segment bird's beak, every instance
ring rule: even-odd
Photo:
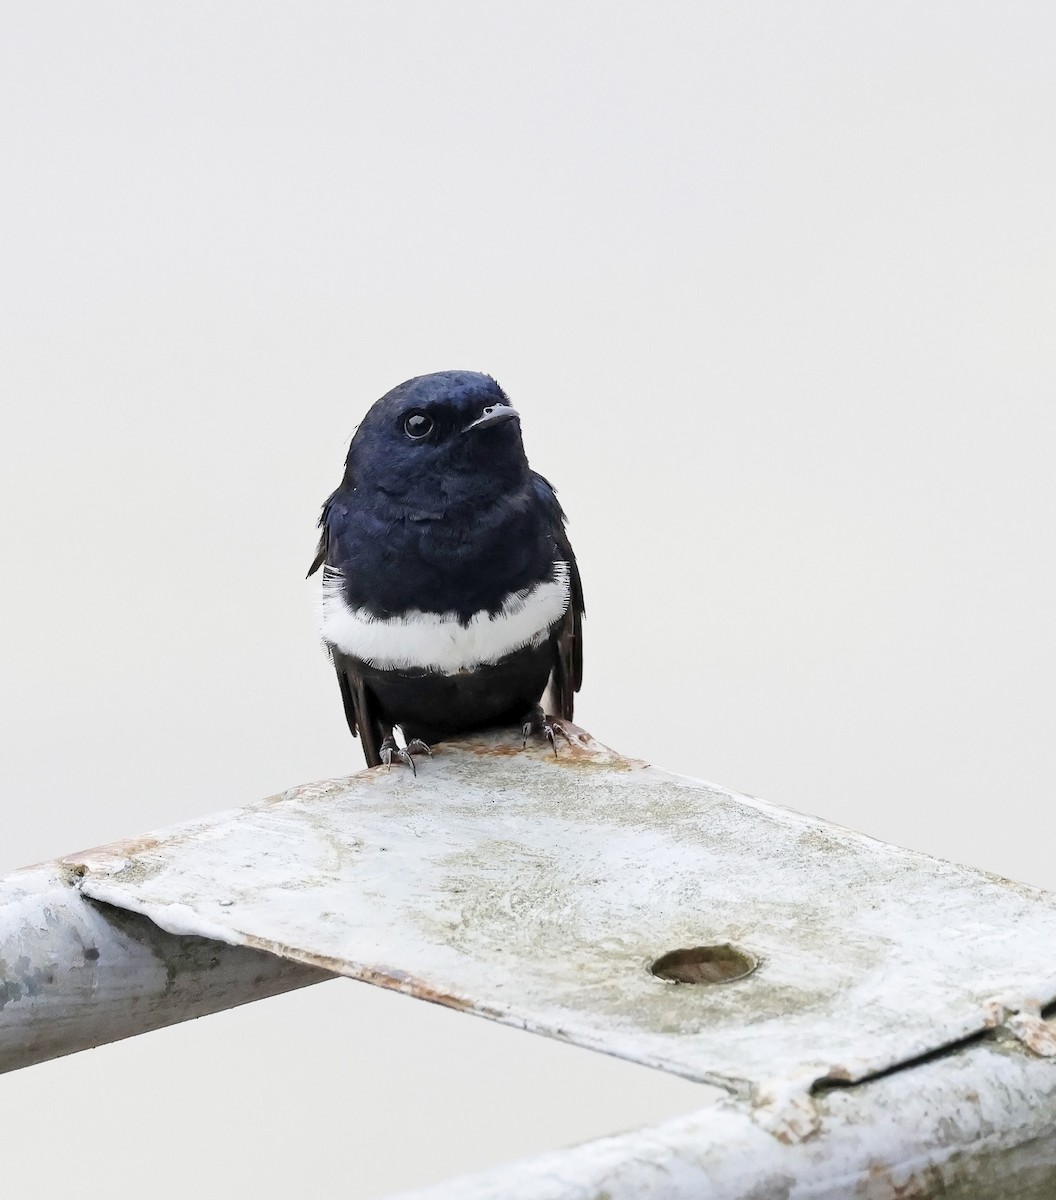
[[[496,425],[509,420],[518,418],[519,414],[513,406],[508,404],[497,403],[484,408],[482,415],[465,427],[464,432]]]

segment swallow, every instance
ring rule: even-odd
[[[566,518],[551,484],[530,468],[523,447],[519,414],[493,377],[471,371],[446,371],[409,379],[374,402],[353,436],[340,485],[325,502],[319,522],[320,542],[308,576],[322,569],[320,631],[334,664],[349,730],[360,739],[368,767],[400,761],[417,773],[413,755],[431,753],[432,744],[465,732],[496,726],[520,726],[523,747],[531,736],[543,736],[557,753],[555,734],[569,738],[561,723],[573,719],[574,695],[581,687],[583,596],[578,567],[566,531]],[[405,746],[397,745],[394,728],[402,730]]]

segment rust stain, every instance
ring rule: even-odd
[[[985,1028],[996,1028],[1004,1022],[1006,1017],[1006,1010],[1004,1004],[1000,1001],[996,1000],[992,1000],[985,1003],[982,1015],[982,1021]]]
[[[812,1096],[805,1092],[773,1094],[765,1087],[752,1088],[753,1119],[778,1141],[786,1145],[797,1145],[809,1140],[821,1132],[821,1117]]]
[[[138,854],[158,848],[164,843],[155,835],[144,835],[97,846],[64,856],[59,865],[82,877],[88,869],[105,864],[107,860],[122,860],[132,858]]]
[[[425,1001],[438,1004],[461,1011],[472,1011],[477,1008],[472,1001],[440,991],[409,973],[388,967],[364,968],[357,972],[356,977],[370,983],[389,988]]]
[[[807,1141],[816,1136],[820,1131],[821,1127],[820,1120],[809,1114],[790,1114],[787,1119],[778,1121],[770,1131],[776,1139],[784,1145],[795,1146]]]
[[[855,1082],[855,1075],[847,1068],[841,1065],[834,1065],[829,1068],[824,1078],[824,1081],[847,1083]]]
[[[1037,1056],[1047,1058],[1056,1057],[1056,1030],[1040,1017],[1026,1012],[1020,1012],[1008,1018],[1004,1026],[1022,1045]]]
[[[294,787],[268,797],[256,806],[262,808],[270,808],[287,801],[309,801],[326,799],[348,790],[360,775],[367,773],[364,771],[359,773],[337,778],[315,781]]]
[[[486,744],[465,742],[467,743],[460,743],[459,748],[480,757],[509,757],[529,752],[518,745],[508,744]]]
[[[877,1163],[869,1166],[865,1190],[862,1194],[870,1200],[931,1200],[945,1194],[945,1180],[940,1169],[932,1165],[919,1172],[915,1171],[897,1183],[895,1176],[898,1168]]]
[[[557,758],[558,765],[567,766],[571,764],[596,766],[615,771],[627,771],[648,766],[644,761],[629,759],[611,752],[588,746],[581,746],[573,744],[567,748],[563,746]]]
[[[470,1011],[493,1016],[495,1011],[477,1005],[471,1000],[439,990],[410,973],[383,965],[374,967],[356,964],[335,956],[321,955],[252,935],[242,935],[245,945],[337,974],[408,995],[460,1011]]]
[[[490,758],[512,758],[524,754],[542,757],[547,762],[560,767],[594,767],[623,772],[648,767],[648,762],[624,757],[598,743],[586,732],[573,725],[570,729],[572,742],[559,741],[556,756],[549,747],[536,744],[526,748],[517,743],[517,737],[512,735],[509,741],[494,741],[470,740],[453,743],[459,749],[479,757]]]

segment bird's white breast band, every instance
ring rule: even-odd
[[[396,617],[380,618],[350,606],[344,597],[341,573],[330,566],[324,567],[320,614],[320,628],[324,641],[342,652],[378,668],[425,669],[450,674],[493,663],[526,646],[541,644],[551,627],[563,616],[570,602],[570,564],[555,561],[553,579],[509,595],[498,613],[478,612],[464,625],[454,613],[437,614],[412,610]]]

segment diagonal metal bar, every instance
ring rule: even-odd
[[[813,1138],[789,1143],[761,1129],[747,1104],[734,1098],[653,1127],[601,1139],[402,1196],[402,1200],[588,1200],[940,1200],[1051,1200],[1056,1194],[1056,1062],[1036,1057],[1016,1042],[990,1036],[860,1085],[822,1088],[815,1096],[822,1129]]]
[[[331,974],[262,952],[202,938],[173,936],[140,915],[96,903],[80,895],[78,871],[51,862],[21,870],[0,881],[0,1073],[212,1013],[330,978]]]

